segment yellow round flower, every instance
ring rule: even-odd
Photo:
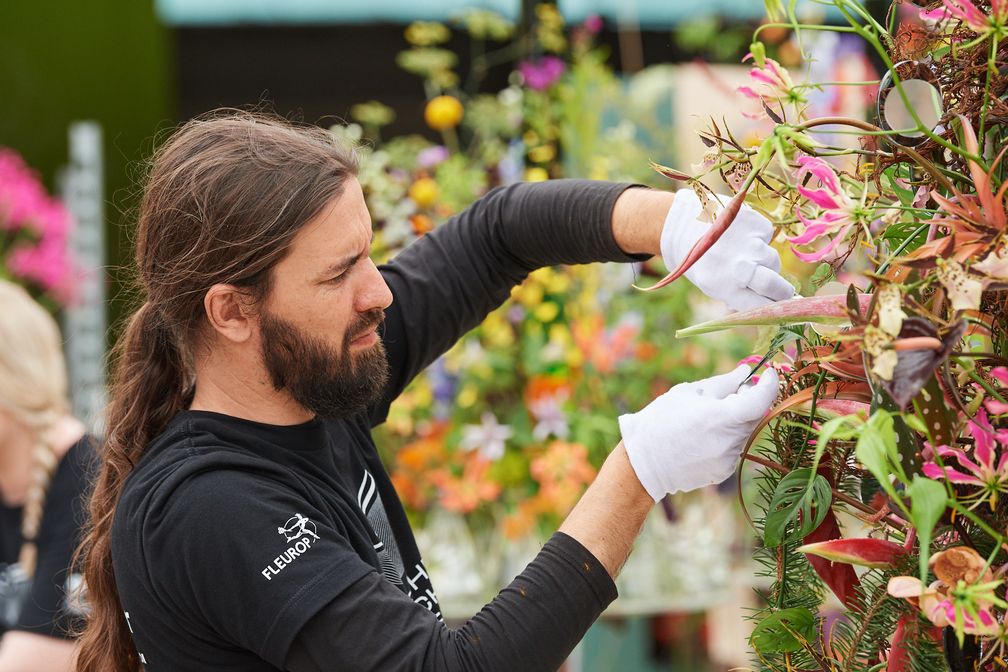
[[[412,183],[408,190],[408,196],[421,208],[427,208],[436,202],[439,194],[439,188],[437,183],[434,179],[427,177],[423,177]]]
[[[452,128],[459,124],[464,114],[463,106],[459,100],[451,96],[441,95],[430,100],[425,108],[424,117],[427,124],[434,130],[444,130]]]
[[[529,182],[539,182],[549,180],[549,173],[544,168],[538,167],[530,167],[525,172],[525,180]]]

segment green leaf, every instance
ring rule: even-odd
[[[778,546],[791,536],[804,537],[815,529],[825,517],[832,501],[832,491],[829,483],[822,475],[816,474],[808,467],[792,471],[779,482],[772,496],[764,528],[764,544],[768,549]],[[786,534],[787,527],[800,515],[800,522],[790,534]]]
[[[809,609],[802,607],[781,610],[772,614],[760,622],[754,629],[749,641],[752,647],[760,653],[786,653],[801,650],[807,644],[815,641],[818,635],[814,615]]]
[[[907,489],[911,502],[911,508],[910,519],[916,529],[920,547],[919,560],[920,581],[927,584],[928,562],[930,555],[930,544],[934,527],[943,515],[947,507],[947,495],[945,487],[939,482],[915,474],[913,481]]]

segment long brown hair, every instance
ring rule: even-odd
[[[120,605],[112,564],[111,531],[115,509],[126,479],[150,442],[163,430],[171,418],[190,404],[194,382],[192,354],[205,325],[204,294],[213,284],[224,283],[245,287],[254,301],[268,293],[271,268],[285,256],[295,234],[341,192],[347,178],[357,172],[354,150],[342,146],[324,129],[298,126],[274,117],[232,110],[220,110],[182,125],[153,155],[138,212],[135,255],[138,286],[146,302],[132,315],[111,355],[112,383],[100,469],[90,504],[90,525],[78,554],[82,560],[90,616],[80,637],[79,672],[136,672],[142,669]]]

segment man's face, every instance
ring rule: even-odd
[[[376,331],[392,301],[392,294],[369,256],[372,235],[371,222],[358,180],[349,178],[342,193],[295,236],[288,256],[274,267],[271,290],[259,310],[259,336],[263,360],[273,386],[288,393],[306,409],[326,418],[348,417],[377,400],[389,377],[385,349]]]

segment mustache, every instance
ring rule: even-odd
[[[357,316],[351,326],[347,331],[348,337],[348,342],[353,340],[377,328],[381,327],[385,319],[384,310],[377,308],[373,308]]]

